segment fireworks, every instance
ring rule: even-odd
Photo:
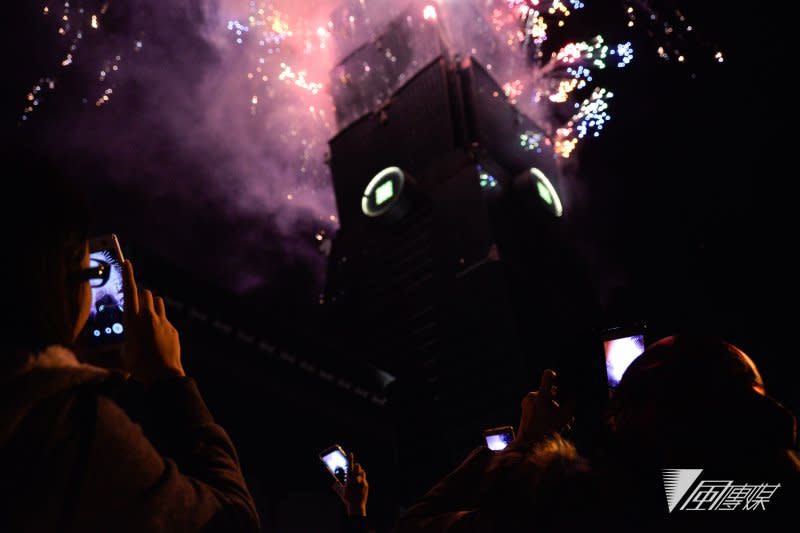
[[[293,160],[286,163],[299,176],[314,177],[297,181],[297,186],[281,192],[280,198],[300,204],[303,197],[329,187],[325,157],[326,143],[340,126],[331,93],[338,87],[358,92],[360,83],[372,82],[397,67],[384,92],[390,92],[429,60],[421,42],[407,43],[414,56],[403,58],[401,43],[386,43],[382,51],[392,64],[389,70],[377,63],[382,57],[360,63],[357,70],[337,78],[336,61],[377,36],[391,19],[405,12],[411,40],[426,27],[440,27],[443,35],[457,37],[448,41],[449,54],[474,54],[494,76],[508,99],[541,125],[543,133],[528,132],[508,142],[518,142],[526,150],[541,150],[541,146],[552,146],[559,157],[571,157],[584,139],[597,137],[609,123],[614,72],[631,64],[635,54],[630,41],[612,43],[594,30],[583,41],[562,38],[565,27],[575,36],[576,26],[592,28],[587,13],[591,3],[578,0],[413,0],[401,3],[390,0],[331,0],[318,2],[313,11],[288,0],[218,0],[215,6],[221,17],[209,17],[202,32],[213,45],[224,49],[231,66],[222,65],[224,76],[239,77],[241,92],[234,95],[253,121],[247,129],[275,127],[261,123],[265,116],[281,116],[280,133],[271,137],[283,143],[275,148]],[[76,69],[77,61],[94,76],[84,100],[104,108],[117,93],[118,73],[147,44],[144,29],[101,49],[103,54],[85,54],[86,35],[106,33],[108,2],[74,0],[43,7],[42,15],[59,35],[62,45],[54,70],[36,81],[26,96],[22,121],[41,106],[44,95],[59,86],[58,69]],[[656,40],[655,53],[663,59],[683,64],[696,64],[696,53],[686,36],[698,34],[679,10],[662,15],[645,0],[625,0],[608,9],[619,9],[619,26],[622,31],[644,29]],[[716,46],[708,57],[721,64],[727,57]],[[327,212],[317,216],[329,222],[338,220]],[[378,107],[381,102],[369,101],[367,107]]]
[[[330,121],[335,113],[325,82],[330,59],[331,23],[298,17],[276,7],[278,2],[251,0],[248,4],[246,17],[228,19],[226,28],[234,43],[240,50],[240,54],[250,62],[250,67],[243,74],[247,80],[248,92],[241,97],[248,104],[253,120],[260,120],[274,112],[276,108],[285,106],[286,131],[278,136],[285,154],[294,154],[293,168],[304,179],[295,179],[296,185],[284,193],[283,198],[293,203],[314,195],[317,189],[324,188],[328,175],[324,160],[325,143],[336,130]],[[318,213],[319,222],[329,223],[336,220],[335,215]]]
[[[256,66],[247,74],[247,78],[261,84],[260,91],[268,95],[273,92],[271,84],[274,79],[295,86],[308,92],[315,96],[325,88],[322,82],[310,80],[307,70],[303,68],[296,69],[291,66],[285,56],[296,56],[298,48],[302,50],[302,55],[307,58],[313,56],[326,49],[331,36],[330,32],[323,26],[314,27],[304,20],[297,20],[298,29],[293,29],[293,23],[288,15],[276,9],[272,3],[263,1],[250,1],[247,22],[243,23],[236,19],[228,21],[227,30],[234,33],[236,44],[244,46],[257,58]],[[259,99],[257,95],[251,98],[252,106],[258,105]]]
[[[28,116],[39,106],[41,99],[41,95],[44,91],[49,90],[51,91],[55,89],[55,80],[51,78],[40,78],[28,94],[26,98],[28,104],[24,109],[21,119],[23,121],[28,120]]]
[[[630,42],[609,46],[600,34],[590,41],[574,42],[568,43],[551,55],[549,62],[532,70],[533,101],[538,105],[545,100],[554,105],[569,105],[581,91],[588,91],[594,80],[594,72],[607,69],[610,63],[620,69],[629,65],[633,58],[633,50]],[[584,138],[591,129],[596,138],[610,117],[606,111],[608,107],[608,101],[614,94],[600,86],[591,88],[590,96],[572,104],[576,111],[566,123],[558,123],[556,117],[561,115],[551,115],[545,126],[555,133],[554,144],[557,154],[565,158],[569,157],[577,147],[578,141]]]
[[[553,52],[547,53],[546,46],[554,50],[559,32],[576,13],[585,8],[585,4],[578,0],[567,2],[560,0],[506,0],[505,4],[512,16],[496,9],[491,19],[496,30],[503,33],[510,53],[525,56],[525,71],[520,75],[519,68],[515,69],[517,78],[502,85],[510,101],[535,118],[548,133],[548,144],[552,144],[560,157],[567,158],[574,153],[579,142],[591,132],[595,138],[610,118],[607,101],[614,95],[608,89],[594,85],[596,73],[612,67],[620,69],[629,65],[634,57],[632,44],[627,42],[610,45],[601,34],[590,40],[566,42]],[[526,147],[529,139],[520,139],[522,147]],[[516,28],[508,23],[516,19]]]
[[[520,20],[522,28],[521,39],[524,46],[540,47],[548,38],[548,30],[554,27],[565,27],[566,19],[574,13],[569,6],[574,10],[581,10],[585,5],[579,1],[571,1],[567,4],[561,0],[552,0],[548,2],[544,0],[507,0],[508,8],[512,10]]]
[[[423,15],[424,19],[429,21],[432,20],[436,20],[438,16],[436,9],[433,5],[426,5],[423,11]]]
[[[61,7],[59,16],[48,6],[43,6],[42,13],[48,22],[54,24],[63,44],[63,52],[58,63],[62,69],[70,68],[75,62],[87,35],[91,32],[101,31],[103,18],[108,14],[109,1],[101,2],[98,7],[96,2],[85,2],[65,0]],[[101,86],[96,92],[95,105],[100,107],[109,102],[114,91],[113,76],[119,70],[123,55],[123,51],[119,51],[110,58],[102,60],[95,71]],[[24,108],[21,119],[24,123],[41,103],[44,91],[51,91],[56,88],[57,72],[39,79],[27,97],[30,104]],[[132,48],[137,53],[143,46],[141,41],[135,41]],[[86,9],[84,3],[91,3],[94,8]],[[88,101],[88,97],[83,100]]]
[[[526,151],[536,151],[541,152],[540,146],[543,139],[543,135],[541,133],[529,131],[527,131],[520,135],[519,139],[521,147]]]
[[[323,84],[315,82],[310,82],[306,80],[307,73],[303,71],[296,73],[293,72],[292,68],[284,63],[281,63],[282,70],[277,78],[282,81],[287,81],[303,89],[308,91],[313,95],[317,94],[323,89]]]
[[[723,52],[715,45],[702,39],[685,15],[680,9],[656,10],[650,2],[643,0],[628,0],[625,11],[628,21],[626,25],[630,28],[637,28],[647,34],[656,44],[655,51],[661,60],[695,65],[710,61],[718,63],[724,62]]]
[[[480,187],[486,189],[486,188],[493,189],[497,188],[498,183],[495,177],[490,174],[479,165],[478,164],[477,169],[479,175],[479,179]]]

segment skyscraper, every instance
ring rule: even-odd
[[[358,109],[369,109],[330,140],[332,175],[341,224],[330,255],[325,301],[343,350],[397,378],[389,398],[397,414],[400,461],[435,463],[441,469],[467,448],[480,444],[480,428],[513,423],[522,393],[538,385],[538,372],[558,359],[564,337],[589,325],[590,297],[568,242],[563,238],[560,172],[552,149],[538,125],[513,106],[485,67],[472,57],[451,57],[436,21],[400,15],[375,40],[349,54],[338,67],[343,84],[335,94],[338,116],[345,122]],[[398,51],[407,35],[425,33],[441,52],[408,76],[409,67],[392,71],[393,56],[413,56],[413,50]],[[379,54],[375,50],[384,43],[397,43]],[[381,73],[376,79],[360,74],[366,70]],[[349,87],[358,77],[361,85]]]

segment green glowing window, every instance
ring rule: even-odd
[[[536,180],[537,191],[540,197],[552,210],[556,217],[561,217],[563,213],[563,207],[559,195],[546,175],[540,170],[534,167],[530,168],[530,176]]]
[[[539,181],[537,185],[538,192],[540,196],[547,204],[552,206],[554,202],[551,194],[549,190],[546,185]]]
[[[392,180],[388,180],[379,186],[375,191],[375,203],[378,207],[383,204],[394,196],[394,188]]]

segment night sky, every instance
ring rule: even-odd
[[[795,303],[794,235],[790,212],[781,208],[791,196],[794,153],[782,128],[792,118],[791,89],[777,80],[793,59],[781,55],[770,13],[718,1],[684,2],[684,11],[704,40],[725,50],[725,64],[694,56],[685,64],[660,62],[644,35],[634,42],[638,54],[628,72],[614,79],[613,121],[599,139],[586,142],[579,149],[568,202],[568,221],[592,269],[598,297],[605,307],[608,321],[644,318],[660,333],[692,328],[720,334],[739,345],[761,365],[769,389],[798,411],[800,401],[792,368]],[[205,152],[204,157],[187,157],[154,118],[153,107],[166,104],[131,80],[103,110],[123,130],[132,122],[149,129],[150,148],[130,146],[121,133],[110,137],[100,162],[83,150],[64,150],[78,135],[96,143],[95,121],[85,117],[58,131],[50,126],[78,116],[72,99],[83,91],[81,78],[67,79],[64,91],[55,94],[24,129],[16,127],[25,96],[52,58],[53,37],[42,23],[40,2],[26,2],[15,14],[4,14],[2,112],[4,135],[28,135],[58,160],[75,156],[94,207],[96,231],[115,231],[125,245],[201,282],[261,303],[283,323],[301,330],[313,328],[313,310],[322,287],[324,258],[318,251],[314,234],[326,225],[292,211],[229,208],[249,192],[234,184],[216,187],[214,194],[201,194],[196,181],[182,179],[187,175],[215,176],[207,168],[225,161],[223,155]],[[180,77],[190,83],[198,71],[188,67],[195,60],[214,65],[214,55],[193,32],[172,31],[178,43],[163,46],[164,73],[150,72],[152,76]],[[593,25],[619,19],[620,2],[587,2],[593,6]],[[131,175],[125,164],[141,151],[153,157],[146,168],[160,167],[148,176]],[[118,32],[128,31],[122,14]],[[120,153],[119,165],[107,154]],[[243,273],[260,273],[243,280]]]

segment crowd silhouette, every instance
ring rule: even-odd
[[[91,263],[89,253],[89,214],[84,197],[43,160],[15,149],[3,155],[4,169],[16,168],[14,203],[23,216],[3,221],[4,244],[13,254],[2,263],[8,298],[0,370],[0,531],[258,531],[260,520],[231,439],[210,414],[194,381],[184,372],[179,334],[168,318],[163,299],[138,285],[131,260],[124,261],[124,343],[118,359],[104,369],[86,339],[85,325],[92,307],[92,289],[109,280],[101,265]],[[453,471],[395,518],[393,532],[662,531],[705,531],[716,528],[765,530],[795,521],[800,475],[796,418],[769,393],[754,361],[736,346],[711,336],[683,334],[659,339],[632,361],[608,399],[602,433],[587,451],[570,442],[569,427],[582,422],[560,400],[557,368],[543,372],[538,389],[522,397],[520,420],[513,439],[505,449],[477,448]],[[332,485],[344,505],[346,531],[369,531],[368,499],[370,491],[366,469],[349,452],[345,474]]]

